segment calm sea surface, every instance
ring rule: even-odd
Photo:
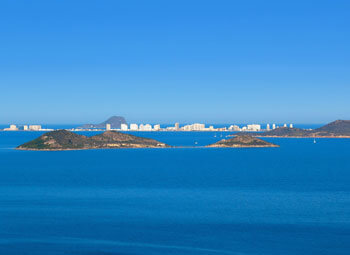
[[[14,151],[13,147],[39,136],[40,132],[0,132],[0,254],[9,255],[18,254],[63,255],[159,255],[176,254],[193,255],[197,254],[216,255],[224,254],[251,255],[327,254],[332,255],[350,255],[350,139],[318,139],[315,145],[311,139],[266,139],[282,146],[279,148],[219,149],[215,148],[139,149],[123,149],[48,152]],[[172,145],[192,146],[209,144],[223,138],[227,134],[204,132],[139,132],[138,135],[154,138]]]

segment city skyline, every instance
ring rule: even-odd
[[[233,121],[224,123],[220,123],[200,121],[179,122],[177,121],[167,122],[153,121],[155,122],[145,121],[130,121],[126,118],[126,125],[130,126],[135,125],[139,126],[140,125],[144,125],[148,124],[152,125],[174,125],[175,128],[179,128],[180,126],[189,125],[193,124],[200,123],[207,125],[248,125],[250,124],[267,125],[272,127],[274,125],[278,125],[301,124],[324,124],[322,123],[300,123],[291,121],[291,120],[283,122],[273,121],[270,122],[266,121],[261,122],[253,121],[245,121],[241,122]],[[27,122],[19,121],[21,122],[16,122],[0,123],[1,126],[9,125],[26,126],[31,126],[52,125],[78,125],[76,126],[86,125],[86,123],[51,123],[39,122],[31,121]],[[87,121],[91,123],[93,121]],[[87,125],[93,125],[92,123]],[[107,122],[107,124],[112,125]]]
[[[87,127],[64,128],[65,130],[74,131],[215,131],[250,131],[254,132],[259,131],[266,131],[273,130],[277,128],[294,128],[293,123],[285,123],[280,126],[275,123],[272,124],[271,129],[269,123],[267,123],[265,128],[260,124],[232,124],[228,126],[230,127],[224,126],[218,127],[210,124],[200,123],[185,124],[181,126],[177,121],[173,126],[156,124],[143,123],[139,124],[133,123],[121,123],[120,127],[116,127],[112,128],[112,124],[107,122],[103,127],[97,127],[94,125]],[[0,131],[52,131],[62,129],[62,128],[55,129],[53,128],[44,128],[40,125],[27,125],[29,124],[22,125],[10,124],[8,128],[0,129]]]

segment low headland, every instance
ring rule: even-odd
[[[221,147],[225,148],[236,147],[240,148],[255,147],[279,147],[279,145],[273,144],[260,139],[252,136],[250,135],[238,135],[233,138],[221,140],[213,144],[206,146],[207,147]]]

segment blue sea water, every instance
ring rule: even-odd
[[[311,139],[266,139],[282,146],[279,148],[245,148],[239,149],[205,148],[139,149],[122,149],[44,152],[30,151],[15,151],[13,147],[39,136],[41,132],[0,132],[0,254],[69,255],[112,255],[151,255],[180,254],[189,255],[204,254],[267,255],[312,254],[349,255],[350,249],[350,139],[318,139],[315,145]],[[137,135],[154,138],[172,145],[185,146],[200,146],[222,139],[227,133],[199,132],[138,132]]]

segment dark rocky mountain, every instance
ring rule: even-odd
[[[111,128],[114,129],[119,129],[121,128],[121,124],[127,124],[127,123],[124,117],[118,116],[113,116],[111,117],[105,121],[99,124],[86,124],[78,128],[87,129],[102,129],[106,127],[106,124],[111,124]]]
[[[65,130],[59,130],[50,132],[44,134],[38,138],[26,143],[19,146],[15,149],[24,150],[63,150],[86,149],[94,149],[117,148],[164,148],[169,146],[161,142],[157,141],[153,139],[138,137],[133,135],[121,133],[116,131],[107,131],[101,134],[90,137],[85,136],[81,135]]]
[[[335,121],[330,123],[314,130],[312,132],[318,135],[335,136],[350,136],[350,120],[337,120]]]
[[[233,138],[225,140],[225,139],[219,141],[213,144],[206,146],[209,147],[278,147],[280,146],[265,141],[249,135],[238,135]]]

